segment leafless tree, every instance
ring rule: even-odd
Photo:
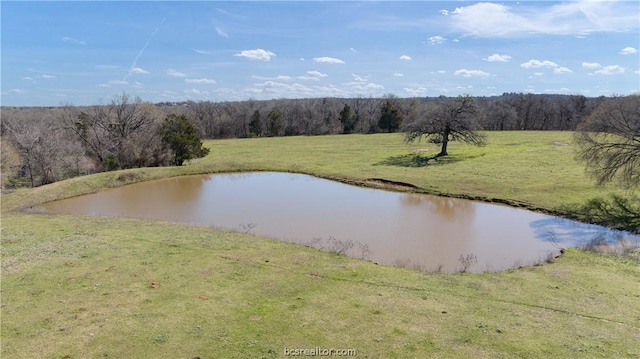
[[[110,104],[92,106],[85,111],[69,105],[64,106],[61,122],[65,129],[70,132],[85,146],[88,155],[95,158],[103,170],[158,165],[157,160],[161,157],[157,151],[159,144],[157,130],[162,116],[151,103],[143,103],[140,98],[131,99],[129,95],[124,93],[112,100]]]
[[[377,124],[379,117],[379,113],[381,106],[382,100],[376,98],[370,97],[366,102],[365,110],[367,118],[367,132],[372,133],[377,132],[378,128],[377,129]]]
[[[625,186],[632,187],[640,184],[640,95],[629,95],[629,96],[612,98],[598,106],[585,122],[581,124],[575,136],[575,140],[579,148],[578,158],[586,163],[588,173],[596,179],[598,184],[604,184],[616,180]]]
[[[17,176],[20,168],[20,158],[14,147],[13,143],[7,139],[0,139],[0,183],[2,188],[6,188],[13,178]]]
[[[485,136],[476,131],[480,129],[478,118],[478,111],[471,96],[467,95],[452,99],[442,99],[436,102],[427,105],[426,111],[421,119],[410,124],[405,127],[405,141],[412,142],[425,137],[429,138],[432,142],[441,143],[441,152],[436,156],[444,156],[448,155],[447,149],[449,141],[458,140],[479,146],[483,146],[486,142]]]
[[[516,124],[518,115],[515,109],[505,101],[501,99],[497,99],[489,103],[484,119],[484,129],[489,130],[512,130],[516,129]]]
[[[11,117],[3,119],[3,126],[5,134],[2,139],[9,141],[20,159],[20,171],[32,186],[47,184],[75,174],[73,170],[79,168],[82,157],[82,151],[77,142],[67,136],[63,130],[58,126],[55,120],[51,118],[51,113],[45,113],[41,111],[34,110],[22,113],[29,117]]]

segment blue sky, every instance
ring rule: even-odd
[[[380,96],[388,94],[404,97],[470,94],[480,96],[499,95],[506,92],[581,94],[591,96],[637,93],[640,87],[640,3],[636,1],[573,1],[569,2],[529,1],[478,2],[474,1],[352,2],[334,1],[234,2],[13,2],[1,1],[1,101],[3,106],[54,106],[66,103],[85,105],[106,102],[123,91],[151,102],[195,100],[232,101],[236,100],[284,98]]]

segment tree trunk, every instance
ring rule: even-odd
[[[448,155],[447,151],[448,141],[449,141],[450,129],[448,125],[447,126],[445,130],[442,135],[442,143],[441,150],[437,157],[446,156]]]

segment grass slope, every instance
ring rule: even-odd
[[[180,174],[246,170],[277,170],[301,172],[362,183],[369,177],[415,184],[420,190],[519,201],[548,209],[581,202],[600,193],[573,162],[569,133],[490,133],[490,145],[481,149],[456,144],[450,147],[451,158],[436,164],[416,167],[424,158],[413,158],[413,153],[424,148],[437,152],[431,144],[403,144],[399,135],[362,135],[207,141],[212,154],[183,168],[151,168],[99,174],[5,194],[2,199],[2,296],[1,319],[2,358],[267,358],[284,357],[284,348],[354,348],[362,358],[483,357],[528,358],[549,357],[640,357],[640,263],[633,257],[606,256],[570,250],[552,264],[497,273],[449,275],[382,266],[246,234],[172,224],[123,219],[74,216],[45,216],[12,211],[44,202],[136,181]]]

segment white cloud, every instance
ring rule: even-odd
[[[122,68],[122,66],[114,65],[95,65],[96,69],[103,70],[113,70]]]
[[[34,79],[30,77],[26,76],[28,77],[22,77],[21,79],[23,80],[34,81]]]
[[[191,49],[195,52],[201,54],[207,55],[211,55],[211,53],[207,51],[203,50],[195,49]]]
[[[8,93],[13,94],[22,94],[26,93],[26,91],[21,89],[12,89],[8,91]]]
[[[344,64],[345,62],[343,60],[335,58],[329,57],[317,57],[313,59],[316,62],[320,63],[339,64]]]
[[[281,80],[288,81],[294,78],[290,77],[292,76],[283,75],[279,75],[276,77],[269,77],[254,75],[251,77],[260,80],[269,80],[267,81],[276,80]]]
[[[236,91],[223,89],[227,96],[234,95],[241,97],[251,97],[261,99],[284,98],[317,97],[321,96],[334,97],[347,97],[351,94],[334,86],[308,86],[297,83],[283,83],[275,81],[267,81],[243,89],[237,94]],[[220,93],[220,90],[216,90],[216,93]]]
[[[595,62],[582,62],[582,67],[585,68],[596,69],[601,67],[601,65],[599,63]]]
[[[492,74],[479,70],[475,70],[459,69],[454,72],[454,75],[458,76],[469,77],[479,77],[484,78],[489,76]]]
[[[108,83],[110,85],[128,85],[129,83],[127,81],[121,80],[109,80]]]
[[[243,57],[247,58],[251,60],[268,61],[270,61],[272,56],[273,57],[277,55],[276,54],[270,51],[262,49],[256,49],[252,50],[244,50],[239,53],[234,55],[234,56]]]
[[[149,72],[143,69],[138,67],[135,67],[130,70],[130,74],[148,74]]]
[[[207,95],[210,93],[207,91],[203,91],[193,88],[195,89],[191,89],[185,90],[183,92],[188,94],[197,95]]]
[[[406,55],[403,55],[399,57],[399,59],[409,61],[413,60],[412,59],[410,56]]]
[[[351,47],[350,50],[351,52],[356,53],[357,53],[357,50]]]
[[[447,72],[444,70],[438,70],[437,73],[441,74],[445,74]]]
[[[447,10],[440,10],[439,13],[441,13],[443,15],[447,16],[449,15],[449,11]]]
[[[187,83],[194,84],[216,84],[216,81],[212,79],[204,78],[200,78],[202,79],[185,79],[186,84]]]
[[[41,74],[41,78],[50,79],[56,78],[56,76],[52,75],[43,74],[42,76]]]
[[[538,72],[534,73],[534,76],[538,76],[539,77],[544,75],[545,74],[541,72]]]
[[[404,74],[400,73],[397,73],[397,72],[392,75],[395,77],[404,77]]]
[[[174,77],[186,77],[186,74],[183,73],[175,70],[173,69],[169,69],[164,71],[166,75]]]
[[[564,87],[562,87],[558,89],[544,89],[543,92],[548,93],[555,94],[564,92],[565,93],[570,92],[571,90],[571,89]]]
[[[352,85],[354,90],[359,92],[375,90],[383,90],[385,86],[369,82],[363,85],[359,84],[350,84]]]
[[[144,84],[140,82],[136,81],[131,85],[135,88],[140,88],[144,87]]]
[[[359,76],[360,75],[352,74],[352,76],[354,79],[354,81],[361,82],[367,82],[368,80],[367,78]]]
[[[383,85],[377,84],[369,81],[367,77],[360,76],[356,74],[352,74],[352,75],[354,81],[347,83],[342,84],[350,87],[356,94],[367,93],[372,94],[370,93],[385,89]]]
[[[415,88],[404,88],[405,93],[413,97],[423,96],[427,94],[427,89],[424,87],[419,87]]]
[[[635,54],[639,52],[638,51],[636,48],[630,47],[624,47],[620,52],[620,54],[625,55],[631,54]]]
[[[319,72],[320,71],[308,71],[306,72],[308,76],[316,78],[323,78],[328,76],[327,74]]]
[[[217,27],[215,27],[215,29],[216,33],[222,37],[227,38],[229,37],[227,33],[224,32],[224,31]]]
[[[532,59],[525,63],[522,63],[520,66],[524,68],[536,68],[545,67],[554,68],[560,66],[555,63],[551,61],[547,60],[542,61],[534,59]]]
[[[504,4],[484,2],[480,2],[473,5],[457,8],[448,19],[452,27],[467,34],[484,37],[527,36],[534,34],[579,35],[597,32],[627,31],[640,28],[637,18],[638,7],[631,2],[603,1],[587,1],[582,0],[546,6],[530,6],[525,2],[521,2],[516,6],[508,6]]]
[[[557,67],[553,69],[553,72],[557,74],[568,73],[572,73],[572,72],[569,68],[565,67]]]
[[[489,62],[506,62],[511,59],[511,56],[504,54],[503,55],[497,54],[493,54],[488,57],[485,60]]]
[[[443,43],[446,39],[444,37],[437,35],[438,36],[433,36],[429,37],[428,41],[431,45],[435,45]]]
[[[604,75],[608,75],[621,74],[625,72],[624,68],[618,65],[609,65],[611,66],[606,66],[601,69],[594,72],[596,74]]]
[[[64,37],[63,36],[62,41],[76,44],[81,45],[86,45],[86,41],[82,40],[75,39],[75,38],[68,37]]]

